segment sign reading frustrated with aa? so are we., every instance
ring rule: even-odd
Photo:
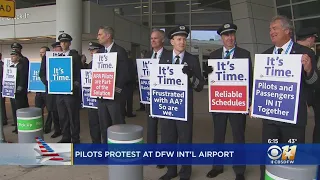
[[[183,74],[182,69],[184,65],[168,64],[152,64],[150,67],[150,99],[151,103],[150,107],[151,115],[152,117],[156,117],[175,120],[187,121],[188,107],[188,79],[187,75]]]

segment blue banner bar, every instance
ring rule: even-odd
[[[320,150],[320,145],[310,144],[151,144],[73,144],[73,164],[76,165],[181,165],[185,164],[198,165],[259,165],[263,164],[268,165],[315,165],[319,164]]]

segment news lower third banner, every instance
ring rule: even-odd
[[[310,144],[242,144],[244,145],[236,144],[158,144],[156,145],[146,144],[70,144],[46,143],[42,140],[37,143],[23,144],[0,144],[0,165],[162,165],[181,165],[185,164],[196,165],[289,165],[316,165],[320,164],[320,145]]]

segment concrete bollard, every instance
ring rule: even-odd
[[[143,129],[141,126],[126,124],[121,124],[117,125],[114,125],[108,128],[107,136],[108,138],[108,143],[112,144],[126,144],[143,143]],[[112,165],[110,166],[109,167],[109,180],[142,180],[143,178],[143,166],[141,165],[134,165],[126,166]]]
[[[42,111],[40,108],[32,107],[28,107],[30,108],[25,108],[19,109],[16,111],[17,117],[18,140],[19,143],[36,143],[36,137],[41,137],[43,140],[43,122]],[[27,168],[39,167],[36,165],[25,166],[21,166]]]
[[[294,165],[288,166],[290,165],[273,165],[269,166],[266,166],[265,180],[315,180],[317,171],[317,165],[302,166]]]

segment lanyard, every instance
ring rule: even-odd
[[[231,49],[224,57],[224,59],[227,59],[225,58],[229,56],[230,58],[230,56],[235,50],[235,48]],[[224,55],[224,52],[223,53]]]
[[[288,54],[289,51],[293,45],[293,41],[291,40],[285,52],[285,54]],[[274,54],[279,54],[277,53],[277,49],[275,46],[274,50]]]

